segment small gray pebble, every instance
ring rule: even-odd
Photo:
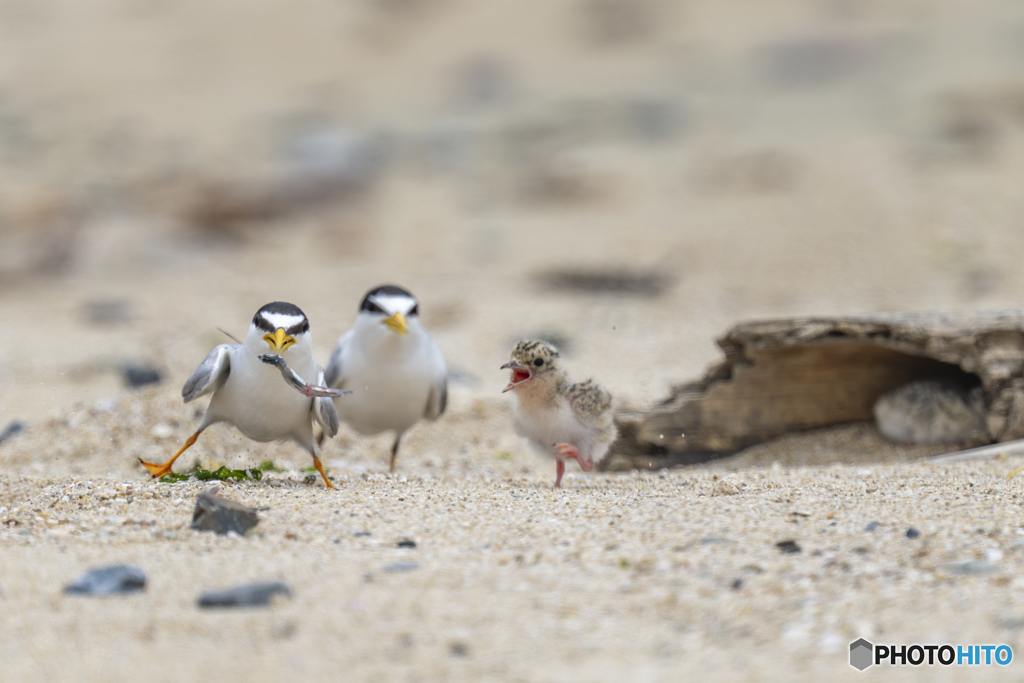
[[[205,593],[199,598],[198,605],[205,608],[260,607],[267,606],[275,595],[291,596],[291,591],[286,585],[280,582],[266,582],[268,583],[245,584],[218,591],[213,591]]]
[[[998,571],[998,566],[990,562],[980,561],[959,561],[946,563],[940,566],[951,574],[969,575],[993,573]]]
[[[801,548],[797,542],[793,540],[784,540],[786,541],[777,542],[775,545],[780,551],[786,554],[795,554],[801,552]]]
[[[872,532],[876,531],[880,527],[880,523],[876,521],[872,521],[865,526],[865,531]]]
[[[135,365],[127,365],[122,370],[123,377],[126,385],[133,388],[160,383],[162,379],[162,374],[154,368],[149,366]]]
[[[399,542],[395,545],[400,548],[416,548],[416,542],[410,539],[405,539]]]
[[[387,565],[383,567],[383,571],[389,573],[412,571],[420,567],[419,563],[411,562],[400,562]]]
[[[129,565],[113,565],[88,571],[71,584],[65,587],[64,592],[69,594],[88,595],[116,595],[140,591],[145,588],[146,580],[144,572],[137,567]]]
[[[104,299],[87,302],[84,306],[85,318],[91,323],[99,325],[122,324],[131,322],[133,315],[132,305],[129,301],[118,299]]]
[[[220,535],[225,535],[232,531],[238,534],[243,535],[258,524],[259,518],[256,509],[244,505],[236,501],[217,495],[219,488],[211,487],[198,495],[190,528],[199,531],[213,531]]]
[[[452,657],[466,657],[469,653],[469,645],[463,642],[456,641],[449,645],[449,651]]]
[[[371,536],[371,532],[365,531],[358,531],[360,532],[356,532],[352,535],[355,537],[367,537]]]
[[[920,531],[915,528],[909,528],[905,534],[906,538],[911,539],[919,537],[921,535]]]
[[[18,420],[14,420],[7,425],[0,434],[0,444],[1,444],[18,433],[24,430],[25,426],[24,423]]]

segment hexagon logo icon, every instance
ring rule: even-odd
[[[850,665],[862,672],[873,664],[873,644],[862,637],[850,644],[850,657],[849,661]]]

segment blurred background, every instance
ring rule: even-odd
[[[255,310],[272,299],[296,302],[311,318],[315,352],[323,364],[369,288],[390,281],[418,294],[424,322],[450,360],[455,396],[498,396],[506,378],[497,368],[521,336],[542,336],[562,344],[572,373],[598,377],[624,404],[643,405],[664,396],[672,383],[694,378],[719,356],[713,340],[740,318],[905,310],[1017,307],[1024,298],[1024,3],[1008,0],[565,0],[310,0],[287,4],[268,0],[0,0],[0,310],[7,332],[0,346],[0,428],[16,419],[29,425],[75,401],[98,405],[157,378],[172,395],[225,330],[242,337]]]

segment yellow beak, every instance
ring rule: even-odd
[[[404,336],[407,334],[407,320],[401,312],[397,312],[390,317],[381,322],[394,331]]]
[[[295,339],[291,336],[287,335],[283,328],[277,328],[274,334],[266,334],[263,338],[268,344],[273,352],[279,355],[288,347],[296,343]]]

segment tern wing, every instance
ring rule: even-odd
[[[324,378],[326,382],[325,386],[335,388],[339,388],[344,378],[343,371],[343,357],[354,332],[350,330],[343,335],[339,340],[330,358]]]
[[[226,381],[230,371],[230,356],[232,351],[242,345],[238,344],[221,344],[212,350],[185,383],[182,390],[182,395],[185,403],[214,392]]]
[[[432,363],[435,369],[435,380],[432,386],[424,415],[425,419],[434,420],[444,413],[447,403],[447,368],[442,354],[435,344],[430,340]]]
[[[334,404],[332,399],[328,397],[313,397],[312,413],[315,421],[319,423],[328,437],[334,437],[337,433],[339,429],[339,418]],[[322,368],[318,368],[317,383],[320,386],[325,386],[325,373]]]

